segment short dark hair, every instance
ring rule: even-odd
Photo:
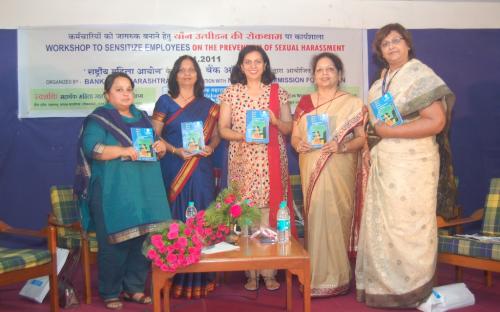
[[[171,97],[176,98],[179,94],[180,91],[178,82],[177,81],[177,74],[179,73],[182,62],[187,59],[192,62],[195,69],[197,75],[197,79],[194,86],[194,95],[198,98],[204,97],[204,81],[200,67],[195,58],[189,55],[183,55],[176,60],[172,69],[169,75],[168,84],[169,89],[168,93]]]
[[[316,70],[317,64],[321,58],[326,58],[330,59],[333,63],[336,69],[339,74],[339,80],[338,84],[340,85],[340,82],[344,82],[345,80],[345,75],[344,66],[342,60],[336,55],[332,53],[328,52],[323,52],[319,54],[314,56],[311,62],[312,74],[314,76]]]
[[[108,93],[110,91],[115,79],[119,77],[125,78],[129,80],[133,90],[135,86],[135,85],[133,81],[129,75],[125,73],[121,72],[116,72],[109,74],[106,78],[104,82],[104,93]]]
[[[239,53],[237,63],[233,67],[231,71],[230,80],[232,84],[240,83],[246,85],[247,81],[245,74],[242,72],[241,68],[244,59],[246,55],[254,51],[259,52],[264,62],[264,71],[261,80],[265,85],[269,85],[275,78],[275,74],[272,72],[271,67],[270,61],[268,56],[262,47],[258,45],[246,45]]]
[[[392,23],[386,25],[379,29],[375,35],[374,42],[373,40],[372,47],[373,51],[377,56],[377,57],[387,68],[388,64],[387,61],[383,57],[382,51],[381,49],[381,45],[384,39],[388,36],[390,32],[394,31],[400,34],[402,38],[406,43],[409,48],[408,58],[411,59],[415,57],[415,52],[412,39],[411,33],[404,27],[398,23]]]

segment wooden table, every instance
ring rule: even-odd
[[[300,282],[304,285],[303,298],[303,308],[304,312],[310,312],[310,259],[308,254],[304,249],[293,237],[288,245],[274,244],[262,244],[256,239],[251,239],[247,237],[241,237],[238,243],[240,249],[235,251],[225,252],[208,255],[202,255],[200,262],[177,270],[176,273],[213,272],[236,271],[271,269],[286,269],[286,305],[287,311],[292,311],[292,274],[297,275]],[[170,311],[170,288],[172,284],[172,279],[175,273],[165,272],[161,271],[159,267],[152,264],[153,308],[155,312],[161,312],[161,291],[164,291],[163,302],[164,311]]]

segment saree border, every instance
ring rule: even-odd
[[[173,180],[171,184],[168,196],[168,201],[173,202],[180,193],[187,182],[194,172],[200,160],[200,157],[196,156],[184,161],[184,163]],[[205,143],[208,144],[210,137],[217,122],[218,117],[220,108],[217,104],[214,104],[210,110],[204,124],[203,132],[205,137]]]

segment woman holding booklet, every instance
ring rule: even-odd
[[[98,242],[98,277],[99,293],[108,309],[121,309],[123,305],[120,298],[142,304],[151,304],[151,297],[145,296],[144,289],[150,263],[142,253],[142,245],[147,233],[161,230],[170,218],[170,212],[165,197],[165,191],[161,184],[162,180],[159,161],[139,161],[140,154],[132,145],[132,132],[139,128],[149,128],[152,134],[152,126],[146,112],[139,110],[134,105],[133,81],[126,73],[116,72],[106,77],[104,84],[106,104],[94,110],[84,121],[79,141],[79,151],[77,159],[77,172],[74,189],[79,198],[79,202],[82,218],[82,225],[85,230],[95,230]],[[159,140],[150,146],[157,152],[164,152],[164,146]]]
[[[177,59],[169,76],[168,84],[169,90],[167,95],[163,95],[157,100],[154,111],[153,120],[155,131],[161,137],[167,153],[162,155],[161,164],[164,182],[173,218],[179,220],[186,221],[185,211],[189,201],[193,201],[198,210],[205,210],[214,199],[215,186],[213,171],[212,155],[220,140],[216,126],[219,114],[219,106],[204,96],[204,82],[199,65],[193,57],[185,55]],[[206,295],[215,288],[213,274],[201,273],[194,274],[177,274],[174,279],[174,297],[198,298]]]
[[[339,57],[331,53],[321,53],[312,59],[312,69],[316,92],[302,97],[295,111],[291,144],[299,154],[299,163],[304,201],[304,215],[306,223],[306,245],[311,258],[311,296],[320,297],[344,294],[348,291],[352,275],[348,253],[355,200],[356,180],[360,151],[365,146],[366,140],[363,125],[365,118],[362,100],[339,89],[344,76],[343,64]],[[326,143],[319,145],[314,134],[321,132],[326,134]]]
[[[293,206],[288,174],[288,162],[284,136],[291,132],[292,120],[287,92],[276,84],[271,84],[275,77],[272,71],[268,56],[260,46],[248,45],[240,51],[236,65],[232,69],[230,80],[232,84],[220,95],[221,113],[219,124],[219,130],[221,137],[229,141],[228,169],[228,181],[237,185],[243,197],[252,200],[261,210],[261,225],[276,227],[276,220],[279,203],[283,200],[287,200],[291,216],[292,234],[295,230],[294,225]],[[247,115],[247,111],[252,111],[261,120],[268,120],[269,125],[263,125],[268,129],[269,138],[263,137],[257,140],[268,140],[269,144],[262,144],[246,142],[246,137],[251,138],[253,127],[247,125]],[[245,285],[246,290],[257,290],[259,286],[259,273],[264,279],[265,285],[268,290],[278,289],[280,285],[275,279],[275,270],[263,270],[259,272],[247,272],[248,281]],[[267,132],[261,127],[260,136]],[[247,136],[245,131],[250,131]]]
[[[371,165],[361,226],[356,271],[357,300],[374,307],[406,308],[415,307],[431,294],[437,256],[436,206],[438,212],[448,217],[452,215],[455,198],[451,158],[447,135],[454,95],[442,80],[427,66],[415,58],[411,35],[401,24],[388,24],[377,31],[372,48],[384,66],[379,80],[375,81],[369,91],[368,105],[370,112],[370,122],[376,132],[375,140],[368,139],[371,146]],[[392,117],[399,115],[391,127],[380,112],[393,111]]]

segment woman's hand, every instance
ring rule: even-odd
[[[270,120],[270,124],[274,126],[278,126],[280,120],[276,117],[272,110],[268,109],[267,110],[268,114],[269,113]]]
[[[310,144],[303,140],[300,140],[297,144],[295,148],[295,150],[299,153],[306,153],[312,150],[312,146]]]
[[[175,148],[174,153],[177,156],[183,159],[183,160],[187,160],[196,155],[191,153],[190,153],[185,150],[186,149],[180,148]]]
[[[376,132],[379,137],[384,138],[390,137],[392,127],[388,126],[386,123],[381,120],[377,120],[375,124],[374,125],[375,132]]]
[[[158,158],[162,158],[166,154],[167,148],[167,146],[165,142],[161,140],[158,140],[153,143],[153,148],[157,154],[158,156]]]
[[[133,161],[136,161],[138,158],[138,152],[132,147],[121,147],[121,150],[120,157],[129,159]]]
[[[203,157],[207,157],[213,154],[214,150],[213,149],[210,145],[205,145],[205,148],[204,146],[203,150],[198,154]]]
[[[334,142],[333,140],[329,142],[324,144],[321,149],[321,152],[324,153],[337,153],[339,149],[339,145],[335,140]]]

